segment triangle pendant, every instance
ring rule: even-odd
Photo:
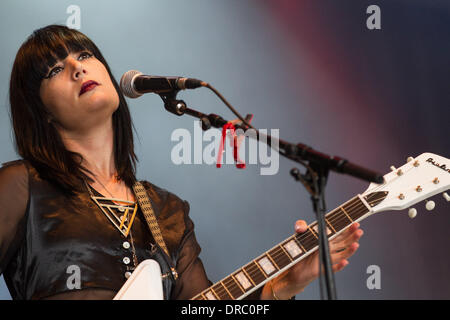
[[[97,197],[92,195],[91,198],[97,205],[105,215],[113,224],[119,231],[123,236],[127,237],[129,233],[137,211],[138,204],[134,202],[111,198],[101,197]]]

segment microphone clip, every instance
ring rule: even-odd
[[[186,103],[182,100],[178,100],[177,101],[176,96],[179,90],[176,90],[169,93],[159,94],[164,103],[164,108],[168,111],[178,116],[181,116],[185,114],[187,108]]]

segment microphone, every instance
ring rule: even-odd
[[[124,95],[130,98],[137,98],[146,93],[154,93],[159,94],[168,93],[180,90],[189,89],[194,89],[202,86],[206,84],[205,82],[193,78],[177,77],[156,76],[144,75],[140,72],[135,70],[130,70],[123,74],[120,81],[120,87]]]

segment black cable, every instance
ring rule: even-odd
[[[328,288],[325,291],[326,283],[330,283],[330,277],[333,278],[333,272],[329,254],[327,255],[323,250],[329,249],[327,242],[327,237],[322,232],[320,233],[325,236],[324,240],[319,234],[318,244],[319,258],[318,256],[319,264],[319,281],[321,298],[324,299],[324,295],[329,299],[336,299],[335,287]],[[318,174],[307,164],[296,157],[289,155],[287,151],[280,148],[278,151],[281,155],[302,165],[309,171],[313,180],[314,188],[317,194],[311,195],[317,199],[315,202],[318,215],[325,214],[325,201],[323,191],[319,187]],[[242,122],[248,128],[254,129],[259,137],[259,131],[246,121],[222,95],[212,86],[208,83],[202,81],[202,86],[206,87],[214,92],[225,104]],[[330,271],[326,266],[327,264],[331,269]],[[321,229],[326,229],[323,225]],[[323,184],[321,180],[319,184]],[[324,272],[322,273],[322,268]]]
[[[244,119],[232,106],[215,88],[208,83],[204,82],[202,84],[203,86],[208,88],[213,91],[238,118],[248,127],[254,129],[258,134],[258,130],[255,128]]]

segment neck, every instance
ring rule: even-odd
[[[191,299],[196,300],[217,300],[242,299],[269,281],[294,265],[299,261],[318,249],[318,242],[319,234],[317,228],[317,221],[308,226],[308,229],[303,233],[294,235],[272,248],[229,276],[223,279]],[[368,216],[371,212],[371,208],[385,199],[389,192],[373,192],[363,197],[359,195],[348,201],[339,207],[325,215],[326,233],[326,237],[330,239],[333,238],[342,232],[353,223],[361,220]]]
[[[96,176],[105,181],[109,181],[115,177],[116,173],[116,169],[114,157],[114,135],[112,125],[112,119],[109,121],[88,131],[80,132],[72,132],[61,129],[59,131],[66,148],[71,151],[81,154],[83,158],[82,165]]]

